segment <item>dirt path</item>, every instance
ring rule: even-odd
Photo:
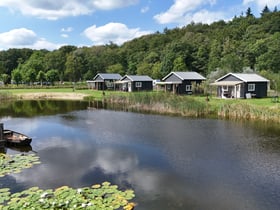
[[[84,97],[88,95],[80,93],[58,93],[48,92],[43,92],[41,93],[25,93],[17,94],[18,97],[22,99],[31,99],[29,100],[36,99],[56,99],[73,100],[83,100]]]

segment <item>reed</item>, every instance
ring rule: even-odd
[[[166,114],[190,117],[210,117],[226,119],[239,120],[260,121],[267,122],[280,123],[280,104],[275,104],[275,106],[268,106],[265,104],[260,104],[245,100],[232,100],[210,99],[209,103],[204,97],[192,96],[183,96],[162,92],[139,92],[135,93],[131,93],[122,95],[113,94],[106,97],[106,102],[116,107],[121,107],[126,110],[135,111],[141,111],[159,114]]]
[[[0,91],[0,99],[1,101],[13,99],[16,97],[14,96],[10,93],[6,91]]]
[[[133,110],[149,112],[154,113],[164,114],[168,114],[192,117],[201,117],[207,115],[207,108],[206,104],[190,96],[180,96],[162,92],[155,93],[147,92],[132,93],[125,95],[111,95],[105,99],[112,104],[117,104],[125,106],[129,110]]]
[[[271,106],[272,107],[258,106],[254,105],[244,102],[239,102],[241,103],[237,103],[225,104],[221,105],[218,111],[217,115],[222,118],[231,119],[249,120],[254,121],[261,120],[259,121],[269,122],[280,123],[280,112],[279,105]]]

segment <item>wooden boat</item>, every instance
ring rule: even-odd
[[[32,138],[29,137],[21,133],[14,131],[6,129],[5,129],[3,133],[3,137],[6,142],[7,145],[20,146],[27,146],[31,144]]]

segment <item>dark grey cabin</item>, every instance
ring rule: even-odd
[[[121,75],[120,74],[112,73],[98,73],[93,79],[93,81],[87,81],[89,88],[99,90],[113,90],[118,89],[118,87],[115,82],[120,80],[121,79]]]
[[[148,76],[144,75],[126,75],[118,82],[116,82],[121,84],[120,89],[124,91],[132,92],[137,91],[149,91],[153,90],[153,79]]]
[[[217,96],[223,98],[252,98],[250,97],[260,98],[267,97],[267,93],[269,84],[269,80],[257,74],[253,73],[229,73],[224,76],[218,79],[213,83],[211,84],[217,86]]]
[[[157,84],[165,86],[165,91],[168,91],[179,94],[193,94],[195,88],[193,87],[194,85],[196,86],[202,83],[202,81],[206,80],[206,78],[196,72],[171,72],[161,80],[164,81]]]

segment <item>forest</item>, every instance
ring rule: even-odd
[[[96,74],[102,72],[126,74],[148,75],[155,79],[161,79],[167,74],[172,71],[195,71],[206,77],[211,81],[229,72],[256,72],[271,80],[271,88],[280,90],[280,12],[275,8],[272,10],[266,6],[262,11],[259,17],[255,17],[252,13],[249,7],[247,11],[227,22],[223,20],[218,21],[211,24],[192,23],[180,28],[175,28],[171,29],[165,28],[162,32],[158,32],[128,41],[119,46],[112,42],[106,45],[86,47],[79,47],[68,45],[52,51],[45,50],[21,49],[11,49],[0,51],[0,80],[5,84],[13,83],[14,84],[31,84],[48,82],[52,84],[58,81],[62,82],[67,81],[76,82],[81,81],[92,80]]]

